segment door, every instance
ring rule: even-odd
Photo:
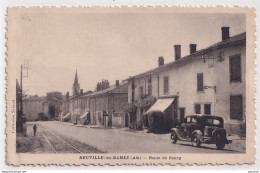
[[[50,118],[54,118],[55,116],[55,106],[54,105],[50,105],[49,108],[49,112]]]
[[[125,127],[128,127],[128,114],[125,114]]]
[[[182,123],[184,122],[185,114],[185,108],[180,108],[180,120],[179,118],[181,124]]]

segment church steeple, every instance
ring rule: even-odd
[[[72,85],[77,85],[78,83],[77,71],[76,69],[75,79],[74,80],[74,84]]]
[[[74,83],[72,88],[72,92],[73,96],[76,95],[78,95],[80,92],[80,86],[78,82],[77,69],[76,72],[74,80]]]

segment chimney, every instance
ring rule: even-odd
[[[119,80],[114,81],[116,82],[116,87],[120,86],[119,85]]]
[[[227,39],[230,38],[229,33],[229,27],[223,27],[221,28],[222,30],[222,41]]]
[[[163,56],[159,56],[158,61],[158,66],[163,66],[164,64],[164,60]]]
[[[83,93],[83,89],[80,89],[80,95],[84,94]]]
[[[174,45],[175,55],[175,61],[179,59],[181,59],[181,45]]]
[[[190,44],[190,54],[192,54],[196,52],[196,46],[198,45],[194,44]]]

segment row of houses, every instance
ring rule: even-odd
[[[246,60],[246,32],[230,37],[229,32],[229,27],[222,27],[222,40],[204,49],[196,50],[196,44],[190,44],[190,54],[183,57],[181,55],[181,45],[174,45],[175,56],[172,62],[165,64],[162,56],[158,58],[158,67],[137,75],[131,76],[126,80],[128,83],[128,103],[135,107],[129,111],[134,120],[132,120],[137,127],[142,125],[142,113],[153,109],[167,112],[167,114],[171,119],[173,125],[183,121],[186,115],[197,114],[208,114],[222,116],[225,122],[225,127],[229,133],[234,133],[239,134],[241,122],[245,120],[246,78],[245,74]],[[151,97],[155,97],[156,102],[150,107],[139,106],[142,102]]]
[[[102,126],[102,125],[107,126],[124,127],[128,127],[128,118],[125,114],[123,109],[127,104],[127,82],[120,83],[119,80],[116,80],[115,84],[105,89],[99,91],[93,92],[89,91],[85,93],[80,94],[69,97],[65,100],[62,101],[62,105],[61,110],[62,110],[61,121],[69,121],[75,124],[88,124]],[[75,87],[75,81],[73,85]]]
[[[128,127],[136,129],[142,129],[143,125],[143,116],[147,111],[156,110],[165,112],[170,117],[172,125],[183,122],[186,116],[192,114],[206,114],[222,116],[225,121],[225,127],[229,133],[234,133],[239,134],[241,122],[245,119],[245,102],[246,94],[245,89],[246,79],[245,75],[246,59],[246,32],[230,37],[229,27],[221,27],[221,34],[222,40],[204,49],[197,50],[197,44],[190,44],[190,54],[186,56],[181,56],[181,45],[174,45],[175,55],[170,63],[164,63],[164,56],[158,57],[158,67],[130,77],[120,82],[117,80],[114,85],[104,88],[100,87],[96,92],[89,91],[85,92],[81,89],[78,80],[77,71],[72,89],[72,97],[68,93],[59,100],[58,99],[59,107],[55,108],[54,114],[58,116],[60,121],[69,121],[74,123],[122,127]],[[48,108],[45,112],[50,115],[50,105],[58,105],[52,103],[54,99],[49,99]]]

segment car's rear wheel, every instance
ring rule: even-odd
[[[199,136],[197,133],[194,133],[192,136],[191,142],[192,140],[192,145],[196,147],[200,147],[201,144]]]
[[[216,146],[218,150],[223,150],[225,146],[225,143],[223,138],[217,137],[216,142]]]
[[[177,141],[177,136],[175,132],[172,132],[171,135],[171,141],[174,145]]]

